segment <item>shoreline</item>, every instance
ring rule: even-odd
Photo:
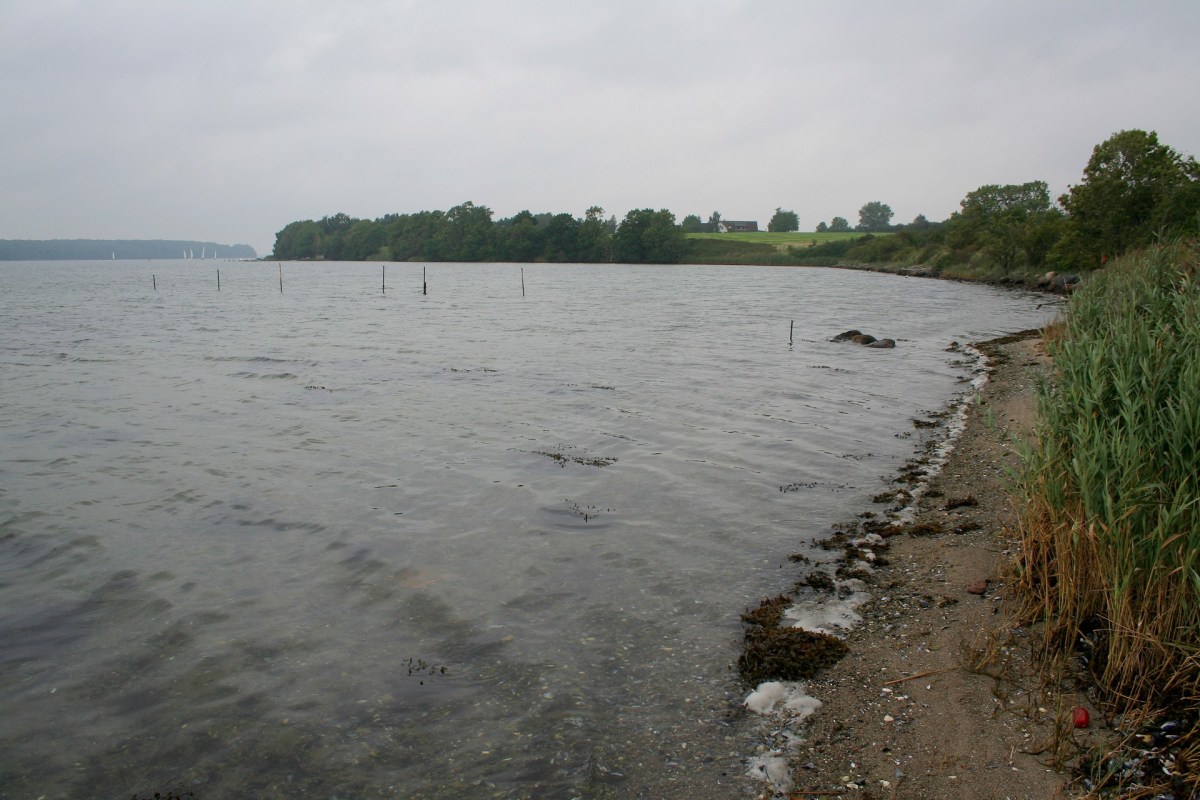
[[[983,797],[1040,798],[1068,796],[1065,764],[1080,750],[1097,742],[1096,728],[1076,730],[1068,724],[1074,706],[1090,707],[1093,719],[1102,719],[1077,687],[1042,685],[1034,655],[1038,633],[1011,623],[1016,601],[1005,582],[1015,551],[1016,510],[1007,492],[1008,472],[1019,463],[1019,446],[1032,433],[1038,383],[1049,373],[1038,330],[976,344],[986,377],[964,398],[961,423],[940,421],[944,431],[892,481],[896,488],[875,499],[891,505],[834,528],[832,546],[848,548],[838,576],[854,625],[834,632],[850,647],[847,655],[808,680],[771,687],[748,698],[771,728],[771,737],[750,765],[750,775],[764,782],[759,798],[832,797],[927,798]],[[936,468],[914,488],[905,484],[932,463]],[[791,624],[802,618],[800,612],[785,613]]]

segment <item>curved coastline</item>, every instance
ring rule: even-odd
[[[747,708],[764,716],[766,740],[748,766],[748,774],[764,783],[760,797],[831,796],[862,790],[888,797],[1049,797],[1062,790],[1066,777],[1047,763],[1062,765],[1062,748],[1086,743],[1090,732],[1062,735],[1064,715],[1085,698],[1042,688],[1034,674],[1027,630],[1009,627],[1005,605],[1010,599],[1004,577],[1012,556],[1012,508],[1006,485],[1007,471],[1017,464],[1019,443],[1032,432],[1036,386],[1047,375],[1040,330],[1030,330],[961,348],[978,361],[971,389],[949,405],[936,424],[939,431],[893,481],[897,488],[875,499],[892,505],[883,513],[866,512],[855,520],[835,526],[828,546],[839,553],[836,560],[819,566],[834,570],[829,583],[806,576],[797,583],[783,616],[787,624],[833,634],[850,646],[847,656],[810,680],[763,683],[747,696]]]

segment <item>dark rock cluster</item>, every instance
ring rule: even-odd
[[[890,349],[895,347],[895,341],[889,338],[879,339],[869,334],[865,334],[856,329],[851,329],[835,336],[830,340],[835,342],[848,341],[858,344],[877,349]]]

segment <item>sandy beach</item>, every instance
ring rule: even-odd
[[[1048,369],[1040,337],[1032,332],[977,345],[990,364],[989,379],[966,409],[965,426],[940,471],[912,507],[908,532],[889,536],[877,552],[877,568],[867,580],[872,598],[857,609],[863,620],[848,634],[849,655],[805,685],[807,693],[824,704],[802,724],[799,739],[786,734],[787,711],[776,717],[780,733],[767,752],[782,755],[791,767],[786,777],[777,770],[761,797],[982,798],[1047,798],[1071,795],[1066,765],[1097,736],[1100,717],[1079,688],[1064,681],[1045,687],[1035,671],[1036,632],[1012,623],[1013,602],[1007,577],[1012,566],[1016,520],[1008,489],[1021,442],[1031,434],[1038,382]],[[1092,723],[1089,729],[1075,729],[1071,714],[1076,705],[1090,708]],[[904,503],[880,504],[877,520]]]

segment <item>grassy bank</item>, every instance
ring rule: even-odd
[[[882,242],[891,238],[891,234],[868,235],[856,232],[818,233],[791,232],[787,233],[758,232],[753,233],[703,234],[687,234],[687,248],[684,259],[687,263],[784,266],[839,266],[849,262],[862,261],[852,255],[870,247],[871,242]]]
[[[687,234],[687,250],[684,259],[687,263],[774,266],[814,266],[850,268],[901,274],[918,274],[961,280],[1034,286],[1044,273],[1036,270],[1001,270],[984,259],[972,258],[972,252],[950,248],[942,244],[919,244],[909,232],[901,231],[896,233],[864,234],[859,232],[837,233],[759,233]]]
[[[1041,391],[1038,430],[1021,483],[1027,502],[1018,575],[1029,618],[1043,623],[1050,654],[1084,664],[1116,712],[1144,711],[1187,722],[1177,746],[1176,781],[1183,780],[1191,792],[1200,789],[1200,742],[1193,725],[1200,708],[1200,275],[1200,257],[1194,244],[1157,247],[1124,257],[1099,273],[1071,298],[1064,325],[1046,337],[1055,379]]]
[[[1003,268],[984,256],[974,247],[951,247],[926,235],[902,230],[894,233],[864,234],[859,232],[839,233],[761,233],[687,234],[686,263],[777,266],[817,266],[850,268],[901,274],[917,274],[959,280],[1035,287],[1047,270],[1031,267]]]
[[[752,244],[768,244],[780,248],[792,246],[805,247],[836,241],[846,241],[862,237],[863,233],[850,231],[843,232],[767,232],[693,233],[687,234],[688,240],[706,241],[742,242]]]

